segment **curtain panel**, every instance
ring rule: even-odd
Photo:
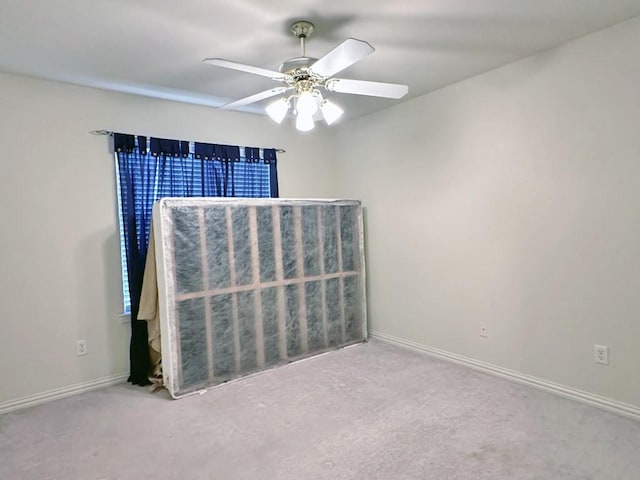
[[[259,148],[201,143],[114,133],[114,150],[116,154],[119,179],[122,222],[131,311],[130,373],[129,382],[138,385],[148,385],[150,366],[147,321],[137,319],[149,237],[153,204],[161,197],[278,197],[277,162],[276,149],[263,149],[261,158]]]

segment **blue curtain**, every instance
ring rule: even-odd
[[[114,149],[117,155],[124,236],[131,308],[130,383],[147,386],[150,367],[147,326],[146,321],[137,320],[150,229],[153,204],[160,198],[167,197],[278,197],[276,150],[264,148],[262,160],[256,147],[244,147],[245,156],[241,158],[241,149],[237,146],[219,145],[153,138],[114,133]]]

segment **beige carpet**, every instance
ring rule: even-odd
[[[0,417],[0,480],[32,479],[189,479],[379,479],[390,480],[417,479],[551,479],[638,480],[640,476],[640,422],[605,412],[585,405],[394,346],[375,341],[282,367],[177,401],[169,400],[165,392],[150,395],[145,388],[122,385],[95,391]]]

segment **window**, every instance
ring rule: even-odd
[[[239,158],[234,161],[223,161],[202,158],[194,153],[194,143],[189,142],[189,154],[174,156],[151,153],[142,147],[143,154],[139,154],[139,137],[135,137],[135,161],[131,170],[139,191],[134,191],[134,200],[137,231],[147,232],[147,241],[153,203],[160,198],[167,197],[222,196],[253,198],[277,196],[273,194],[274,190],[273,166],[264,160],[265,152],[256,148],[247,149],[239,147]],[[123,207],[121,180],[117,150],[115,156],[121,261],[123,292],[123,311],[126,315],[131,313],[125,232],[126,216]],[[249,159],[245,154],[246,150],[249,154]]]

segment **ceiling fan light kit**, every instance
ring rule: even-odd
[[[345,113],[338,105],[323,97],[322,91],[371,96],[396,99],[401,98],[408,93],[408,86],[398,84],[334,78],[332,76],[354,64],[375,51],[373,47],[365,41],[349,38],[341,43],[325,55],[319,59],[306,56],[306,38],[314,31],[314,25],[307,21],[299,21],[291,24],[291,31],[301,42],[301,56],[290,59],[281,64],[278,72],[218,58],[206,58],[204,62],[215,66],[237,70],[268,77],[276,81],[284,83],[284,87],[273,88],[227,104],[219,108],[232,109],[256,102],[281,94],[291,92],[288,97],[282,97],[268,105],[264,110],[276,122],[280,124],[290,110],[296,117],[295,127],[302,132],[313,130],[315,124],[314,118],[319,110],[327,125],[332,125]]]

